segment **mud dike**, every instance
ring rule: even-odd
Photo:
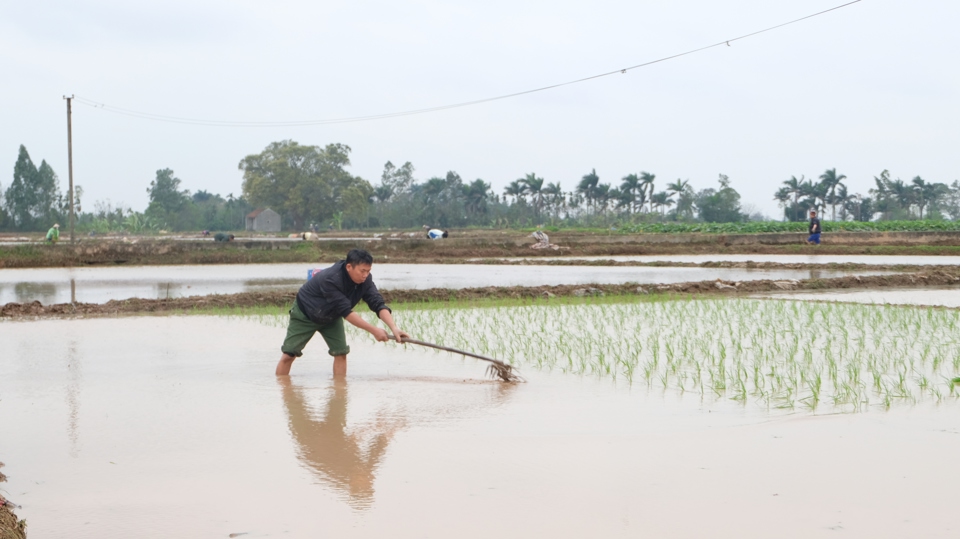
[[[768,292],[896,288],[901,287],[936,287],[960,284],[960,269],[947,269],[888,275],[849,276],[823,279],[732,281],[714,280],[666,284],[639,285],[635,283],[520,287],[492,287],[453,289],[439,288],[419,290],[383,290],[382,294],[388,303],[432,303],[454,301],[600,296],[631,296],[664,294],[681,295],[744,295]],[[127,314],[204,312],[209,310],[291,305],[295,297],[295,292],[246,292],[233,294],[197,296],[163,299],[140,299],[112,300],[102,304],[82,303],[65,303],[44,305],[37,301],[30,303],[8,303],[0,307],[0,318],[62,317],[79,316],[110,316]]]

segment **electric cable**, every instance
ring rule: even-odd
[[[752,37],[833,12],[860,2],[863,0],[853,0],[843,4],[773,26],[697,48],[626,67],[573,80],[497,96],[438,106],[397,112],[341,118],[295,121],[225,121],[187,118],[150,113],[117,107],[78,96],[74,98],[75,102],[94,108],[117,114],[143,119],[192,125],[220,127],[286,127],[313,126],[370,121],[437,112],[457,108],[472,106],[545,91],[619,74],[690,55]]]

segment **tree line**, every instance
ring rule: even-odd
[[[960,220],[960,182],[955,181],[951,184],[929,182],[918,175],[909,181],[893,179],[887,169],[874,178],[874,187],[869,190],[867,196],[849,192],[843,181],[848,178],[834,168],[825,170],[816,180],[793,176],[784,182],[774,195],[774,200],[779,202],[785,220],[790,221],[804,220],[810,210],[817,210],[822,214],[829,207],[831,220],[851,221],[896,220]]]
[[[21,144],[15,165],[11,184],[4,191],[0,184],[0,227],[13,230],[45,230],[58,221],[65,221],[69,213],[68,194],[60,190],[58,178],[52,167],[43,159],[39,167],[35,165],[25,147]],[[82,188],[75,186],[75,207],[81,207]]]
[[[311,228],[415,228],[425,224],[445,228],[474,227],[622,227],[642,223],[728,223],[763,220],[764,216],[741,207],[741,196],[728,176],[720,174],[714,186],[696,190],[687,179],[658,184],[656,175],[646,171],[626,174],[618,180],[604,182],[593,168],[568,190],[559,182],[549,182],[532,171],[513,180],[499,193],[485,179],[464,180],[455,170],[420,181],[411,162],[398,166],[388,161],[376,185],[349,172],[351,147],[341,144],[310,146],[287,140],[272,143],[259,153],[246,156],[237,165],[242,175],[241,197],[182,189],[182,182],[170,168],[158,170],[146,189],[150,201],[143,213],[97,201],[92,211],[83,211],[80,201],[83,189],[76,187],[77,229],[89,233],[244,229],[246,215],[255,208],[270,207],[282,215],[284,229],[301,231]],[[960,219],[960,184],[930,183],[917,176],[910,182],[892,178],[886,169],[876,178],[867,196],[847,192],[846,176],[828,168],[816,181],[794,176],[783,182],[774,195],[787,221],[804,220],[809,209],[828,210],[831,220]],[[25,148],[21,145],[11,185],[0,193],[0,227],[9,230],[44,230],[54,223],[67,221],[67,194],[60,191],[58,177],[44,160],[37,168]]]
[[[238,230],[244,227],[246,214],[253,209],[243,198],[235,198],[231,193],[225,197],[201,190],[194,193],[180,188],[181,182],[170,169],[160,169],[147,188],[149,204],[145,211],[140,212],[105,201],[94,202],[92,211],[85,211],[82,201],[83,189],[77,184],[74,189],[74,207],[77,229],[86,234],[104,234],[112,232],[142,233],[147,232],[197,230]],[[45,231],[56,222],[65,227],[69,217],[69,193],[60,189],[58,176],[44,159],[37,168],[25,147],[21,145],[14,169],[13,182],[4,190],[0,184],[0,229],[12,231]]]

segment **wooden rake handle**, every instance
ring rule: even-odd
[[[510,366],[503,362],[494,358],[489,357],[461,350],[449,347],[439,345],[407,337],[403,337],[401,342],[415,344],[436,349],[450,352],[491,362],[500,364],[506,366]],[[392,340],[396,340],[395,335],[388,334],[388,338]]]

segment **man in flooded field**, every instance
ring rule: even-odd
[[[333,372],[335,379],[346,376],[346,357],[350,350],[344,331],[344,320],[372,334],[377,341],[384,342],[390,339],[386,331],[368,323],[352,309],[362,300],[390,329],[398,342],[409,335],[398,328],[393,318],[391,309],[387,307],[373,280],[371,273],[373,258],[366,250],[354,249],[348,253],[346,258],[323,270],[315,273],[300,289],[290,310],[290,319],[285,340],[281,348],[282,355],[276,369],[276,376],[288,375],[295,359],[302,355],[302,350],[314,335],[319,332],[328,346],[328,352],[334,359]]]
[[[821,224],[820,220],[817,216],[817,210],[811,209],[809,213],[810,219],[808,230],[810,235],[806,241],[807,244],[812,244],[819,245],[821,242]]]

